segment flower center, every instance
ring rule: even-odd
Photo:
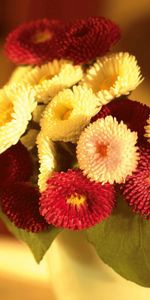
[[[106,157],[107,155],[108,145],[102,144],[98,144],[97,147],[97,151],[102,157]]]
[[[68,104],[69,105],[64,106],[66,105],[61,105],[55,109],[55,113],[57,118],[61,120],[65,120],[69,119],[70,116],[73,110],[73,107],[72,106]]]
[[[117,78],[117,77],[115,74],[114,76],[105,78],[101,81],[99,88],[101,90],[107,90],[111,88],[114,84]]]
[[[45,42],[52,39],[53,35],[53,33],[48,31],[41,31],[43,32],[38,32],[33,36],[32,41],[34,44],[44,43]]]
[[[0,102],[0,126],[2,126],[11,121],[12,120],[12,116],[11,116],[13,111],[13,107],[12,103],[5,100],[6,101],[2,100],[4,101]]]
[[[67,203],[78,207],[82,205],[86,202],[86,196],[75,193],[76,194],[71,195],[68,199],[67,197]]]

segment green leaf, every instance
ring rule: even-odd
[[[103,261],[111,267],[122,276],[128,280],[130,280],[142,286],[150,287],[150,222],[144,219],[138,215],[132,213],[130,209],[123,199],[119,199],[117,207],[111,217],[97,225],[87,230],[87,237],[89,241],[94,245],[99,255]]]
[[[37,233],[28,232],[22,229],[17,228],[7,217],[8,216],[4,215],[0,210],[0,217],[7,227],[8,229],[16,238],[21,240],[27,244],[31,250],[37,263],[39,263],[42,259],[44,255],[49,248],[51,244],[57,235],[62,230],[51,226],[48,230],[43,232]]]

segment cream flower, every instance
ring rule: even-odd
[[[89,123],[92,116],[93,116],[100,110],[101,106],[99,103],[99,99],[93,94],[92,90],[78,86],[74,86],[73,90],[67,89],[61,92],[56,96],[52,100],[47,106],[43,114],[43,118],[41,120],[41,126],[44,133],[49,136],[52,140],[57,141],[63,141],[67,142],[69,141],[73,142],[73,143],[77,141],[80,134],[84,127]]]
[[[30,71],[22,78],[22,82],[25,84],[30,84],[34,89],[36,93],[36,99],[40,102],[46,103],[60,91],[67,87],[70,87],[80,81],[83,76],[83,71],[81,66],[79,65],[74,66],[71,62],[63,60],[55,60],[51,62],[50,62],[39,67],[39,66],[34,67],[31,71]]]
[[[33,113],[33,121],[37,122],[38,123],[39,123],[42,116],[42,114],[44,110],[46,105],[44,105],[38,104]]]
[[[100,98],[102,105],[107,103],[114,98],[119,97],[122,95],[127,95],[139,85],[143,80],[141,75],[140,68],[137,64],[136,57],[126,52],[121,52],[119,53],[115,53],[108,56],[105,56],[101,58],[98,58],[96,62],[92,67],[88,69],[86,74],[83,79],[82,83],[91,88],[96,95]]]
[[[148,139],[149,144],[150,142],[150,115],[149,118],[147,121],[148,126],[147,124],[145,127],[145,133],[146,131],[145,136],[145,137],[149,138]]]
[[[45,190],[47,185],[46,183],[48,179],[52,174],[55,170],[56,172],[58,168],[57,166],[57,162],[56,155],[57,157],[55,146],[53,142],[46,136],[41,132],[40,132],[37,138],[37,142],[38,152],[40,167],[40,172],[39,176],[38,181],[39,188],[41,192]]]
[[[109,116],[104,119],[100,119],[95,122],[91,124],[84,130],[79,139],[77,147],[77,156],[79,167],[83,172],[86,175],[92,180],[104,183],[109,182],[110,184],[117,183],[122,183],[126,179],[127,175],[131,175],[136,168],[138,162],[138,158],[137,147],[135,146],[137,139],[137,132],[131,132],[127,127],[122,121],[118,124],[117,120],[111,116]]]
[[[36,141],[37,135],[39,131],[35,129],[31,129],[22,137],[20,138],[22,139],[20,139],[22,143],[29,151],[33,149],[36,143]]]
[[[9,80],[8,84],[19,83],[21,82],[24,77],[25,79],[25,76],[34,68],[31,66],[17,66],[19,67],[15,68],[11,75],[10,79]]]
[[[31,114],[35,108],[37,104],[35,100],[35,94],[33,90],[32,91],[29,87],[19,86],[15,84],[12,86],[7,86],[0,90],[0,117],[1,115],[0,122],[0,154],[6,150],[11,146],[16,144],[26,129],[29,121],[31,118]]]

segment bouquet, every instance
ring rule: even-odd
[[[9,34],[6,40],[5,49],[6,54],[11,61],[18,65],[14,71],[9,81],[0,91],[0,217],[14,235],[28,244],[32,251],[37,262],[41,260],[55,238],[62,230],[78,231],[82,229],[89,242],[93,244],[102,260],[125,278],[145,287],[150,287],[150,253],[149,249],[150,241],[150,107],[132,99],[131,93],[143,80],[139,66],[135,56],[126,52],[112,52],[112,47],[119,41],[121,34],[121,29],[113,22],[103,17],[90,17],[86,19],[78,19],[72,22],[65,22],[55,19],[43,19],[23,24]]]

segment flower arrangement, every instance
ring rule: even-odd
[[[120,39],[121,31],[115,23],[103,17],[90,17],[69,23],[58,20],[39,20],[21,25],[7,36],[5,47],[5,51],[9,59],[18,65],[14,71],[9,81],[0,91],[0,196],[1,218],[13,234],[27,243],[31,249],[37,261],[41,260],[57,234],[64,229],[72,230],[83,230],[88,239],[95,247],[99,255],[104,261],[125,278],[146,287],[150,287],[150,256],[149,252],[150,230],[150,107],[129,98],[130,93],[142,82],[143,78],[135,56],[125,52],[114,53],[110,51],[115,43]]]

